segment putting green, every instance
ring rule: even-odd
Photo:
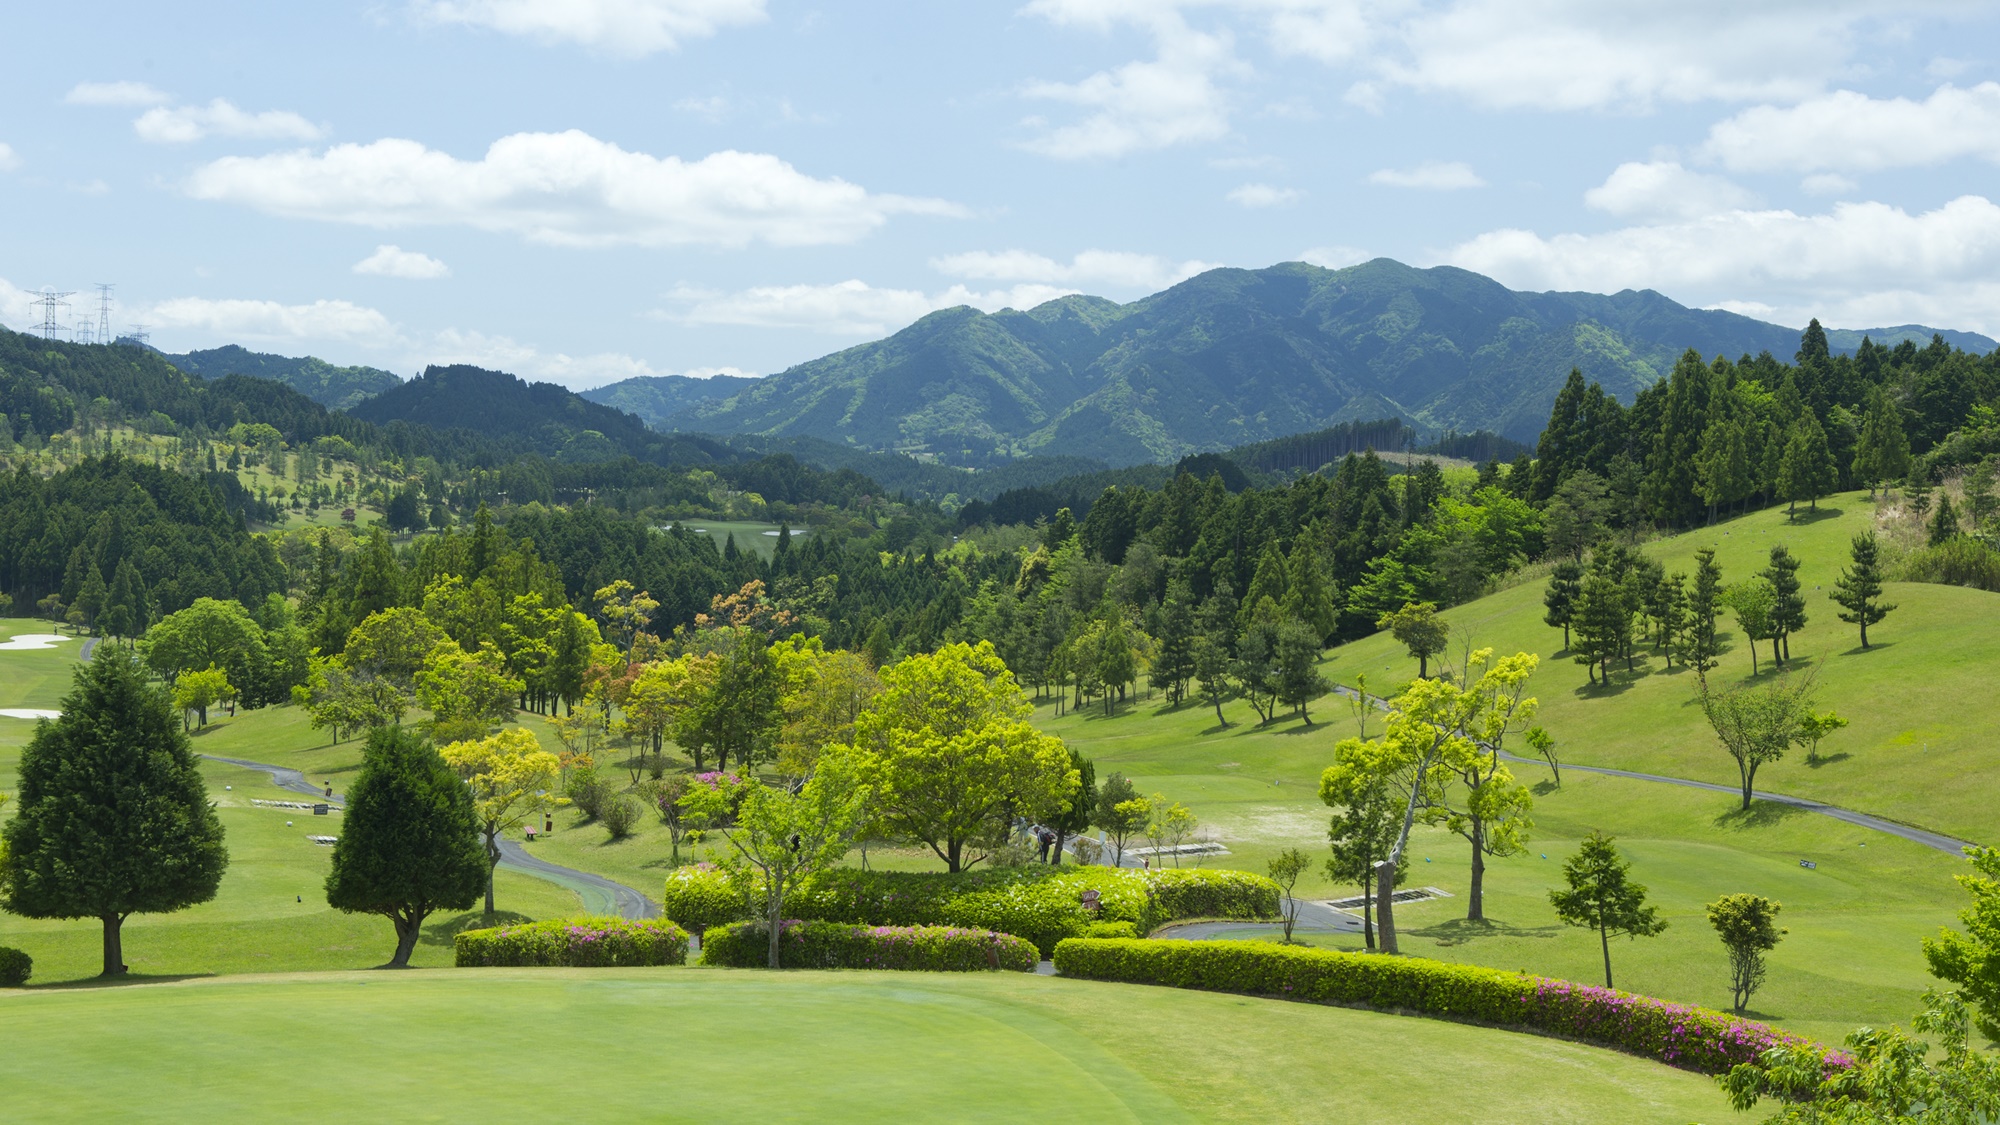
[[[0,1103],[13,1120],[317,1120],[798,1121],[1399,1121],[1680,1122],[1728,1113],[1709,1080],[1625,1055],[1531,1036],[1281,1001],[1005,974],[783,973],[671,970],[456,970],[280,976],[0,995],[0,1021],[34,1033],[13,1035],[0,1063]],[[1478,1074],[1478,1087],[1434,1076]]]

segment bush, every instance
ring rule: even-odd
[[[1088,867],[1034,865],[1026,868],[992,869],[956,874],[835,870],[818,875],[787,900],[786,910],[803,919],[879,925],[948,925],[989,929],[1026,938],[1046,957],[1062,939],[1082,935],[1093,922],[1126,922],[1142,933],[1182,917],[1265,919],[1278,916],[1278,890],[1268,878],[1244,872],[1196,869],[1157,871]],[[1082,892],[1099,891],[1099,909],[1094,914],[1083,907]]]
[[[1095,939],[1139,938],[1136,926],[1129,922],[1101,922],[1091,924],[1085,927],[1081,937]]]
[[[860,926],[829,922],[786,920],[780,930],[780,965],[784,968],[835,968],[958,972],[1007,970],[1033,972],[1039,957],[1033,944],[1011,935],[984,930],[937,927]],[[703,942],[701,964],[761,969],[768,966],[769,927],[752,921],[716,928]]]
[[[31,956],[21,950],[0,946],[0,987],[23,987],[31,977],[33,962]]]
[[[703,935],[711,927],[741,920],[748,916],[748,906],[743,889],[731,873],[710,863],[696,863],[677,868],[666,877],[662,899],[663,915],[698,935]]]
[[[1971,587],[2000,593],[2000,552],[1978,539],[1961,535],[1936,546],[1915,551],[1902,562],[1898,576],[1906,581]]]
[[[1811,1041],[1707,1009],[1558,980],[1477,967],[1402,957],[1302,949],[1259,942],[1191,942],[1136,940],[1070,940],[1059,944],[1053,960],[1064,976],[1224,991],[1440,1016],[1529,1029],[1622,1050],[1705,1074],[1722,1074],[1738,1063],[1751,1062],[1773,1047],[1815,1046]],[[1845,1065],[1845,1058],[1818,1048],[1832,1065]]]
[[[642,815],[642,811],[636,802],[622,795],[614,795],[606,798],[599,804],[598,817],[607,830],[612,841],[624,840],[631,835]]]
[[[583,917],[460,932],[454,941],[457,966],[616,967],[675,965],[685,964],[689,941],[687,933],[667,920],[628,921],[620,918]]]

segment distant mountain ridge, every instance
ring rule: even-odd
[[[578,393],[584,398],[637,416],[650,426],[660,427],[669,419],[695,405],[737,394],[758,382],[758,377],[721,375],[700,378],[681,375],[639,376]]]
[[[183,371],[210,381],[234,374],[270,380],[290,387],[331,410],[343,410],[402,383],[402,378],[388,371],[365,366],[340,367],[311,356],[297,358],[249,351],[235,344],[176,355],[161,353],[163,359]]]
[[[956,464],[986,464],[1039,453],[1096,458],[1112,464],[1162,462],[1355,421],[1399,416],[1427,432],[1489,430],[1532,443],[1563,380],[1576,367],[1625,402],[1667,372],[1689,347],[1706,356],[1771,353],[1788,359],[1798,346],[1799,331],[1724,311],[1691,309],[1650,290],[1612,294],[1515,292],[1484,276],[1452,267],[1418,268],[1380,259],[1338,271],[1293,261],[1258,270],[1216,269],[1127,305],[1088,295],[1059,298],[1027,311],[942,310],[885,339],[847,349],[711,396],[696,386],[629,380],[586,393],[599,402],[630,402],[656,429],[819,439],[858,450],[901,451]],[[1997,345],[1983,336],[1952,332],[1946,340],[1982,352]],[[1927,338],[1933,329],[1905,326],[1866,333]],[[1851,351],[1864,332],[1829,333],[1836,347]]]

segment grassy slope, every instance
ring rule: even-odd
[[[1770,545],[1784,542],[1799,559],[1810,624],[1791,643],[1795,668],[1817,668],[1821,702],[1854,721],[1821,746],[1832,761],[1814,768],[1796,754],[1759,772],[1759,788],[1823,800],[1983,842],[1994,842],[1993,794],[2000,791],[2000,710],[1980,705],[2000,668],[2000,595],[1962,588],[1892,582],[1885,597],[1899,608],[1871,631],[1872,649],[1860,651],[1855,627],[1839,621],[1828,593],[1848,560],[1848,540],[1869,526],[1872,512],[1864,494],[1845,494],[1822,504],[1819,518],[1792,525],[1779,508],[1651,544],[1646,551],[1673,570],[1693,571],[1695,549],[1714,545],[1726,582],[1746,579],[1766,564]],[[1558,655],[1563,634],[1541,622],[1543,582],[1515,587],[1448,612],[1448,621],[1470,627],[1477,645],[1543,655],[1534,689],[1544,705],[1541,720],[1558,738],[1565,760],[1734,784],[1737,774],[1692,701],[1693,677],[1656,659],[1640,663],[1638,674],[1617,673],[1610,688],[1586,686],[1586,669]],[[1366,673],[1373,688],[1388,689],[1415,676],[1415,662],[1384,634],[1333,650],[1327,671],[1345,684]],[[1750,657],[1739,633],[1732,633],[1717,676],[1727,682],[1749,679]],[[1769,675],[1767,645],[1759,644],[1759,668]]]
[[[0,1085],[14,1114],[37,1119],[320,1119],[328,1104],[272,1084],[274,1074],[315,1073],[346,1117],[390,1120],[556,1116],[566,1120],[951,1121],[1412,1121],[1677,1122],[1726,1116],[1726,1104],[1708,1080],[1629,1057],[1542,1038],[1362,1012],[1221,995],[1006,974],[751,973],[689,968],[654,970],[493,970],[246,978],[161,986],[0,995],[0,1020],[37,1028],[0,1056]],[[1479,1075],[1478,1096],[1463,1081],[1413,1082],[1414,1059],[1430,1074]],[[588,1051],[553,1049],[587,1041]]]

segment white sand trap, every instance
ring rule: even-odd
[[[55,643],[72,641],[72,637],[50,634],[20,634],[0,643],[0,651],[48,649],[54,647]]]
[[[0,709],[0,717],[35,720],[42,719],[55,719],[60,717],[61,711],[38,709]]]

